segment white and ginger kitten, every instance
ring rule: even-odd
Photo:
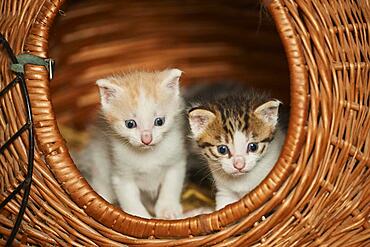
[[[254,189],[269,173],[278,159],[285,137],[285,126],[279,122],[279,109],[280,101],[270,99],[267,95],[252,90],[248,90],[244,93],[240,92],[233,92],[229,95],[225,92],[194,104],[188,113],[189,122],[196,145],[200,153],[207,162],[214,179],[216,190],[216,210],[220,209],[240,199],[247,193]],[[212,91],[208,88],[208,94]]]
[[[186,162],[186,152],[184,141],[183,101],[179,91],[179,80],[182,73],[179,69],[168,69],[163,71],[151,72],[138,71],[97,80],[100,93],[101,105],[101,113],[96,125],[92,130],[92,139],[87,148],[82,151],[78,158],[79,167],[83,173],[91,175],[87,177],[91,186],[104,198],[111,203],[117,200],[124,211],[130,214],[147,218],[153,217],[170,219],[179,218],[182,214],[182,207],[180,203],[180,198],[185,176]]]

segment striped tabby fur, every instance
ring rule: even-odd
[[[281,103],[277,100],[271,99],[268,94],[249,89],[244,91],[236,90],[231,90],[231,94],[221,93],[214,94],[213,97],[200,97],[197,103],[192,103],[191,109],[188,112],[190,127],[199,152],[206,160],[212,173],[217,188],[216,197],[216,208],[219,209],[237,200],[253,189],[265,178],[272,168],[278,158],[285,136],[285,120],[279,118],[279,108]]]

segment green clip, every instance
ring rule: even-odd
[[[36,65],[43,66],[48,70],[49,74],[49,78],[52,79],[53,77],[54,64],[54,60],[52,59],[46,59],[30,54],[21,54],[16,57],[19,63],[15,64],[11,64],[11,70],[17,73],[24,73],[24,65],[27,64],[31,64]]]

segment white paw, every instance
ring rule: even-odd
[[[182,217],[182,212],[183,212],[181,204],[177,202],[178,203],[168,203],[164,204],[158,203],[155,207],[155,212],[156,218],[165,219],[177,219],[181,217]]]

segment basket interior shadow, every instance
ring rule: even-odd
[[[264,8],[258,3],[251,1],[231,3],[221,2],[212,3],[208,2],[198,3],[187,1],[181,4],[169,1],[162,1],[154,3],[148,1],[132,2],[107,1],[103,3],[96,1],[79,1],[65,6],[65,14],[57,19],[50,45],[50,54],[57,62],[56,76],[51,85],[52,101],[59,123],[79,128],[84,126],[94,114],[99,100],[95,80],[111,74],[137,68],[148,69],[161,69],[169,67],[177,67],[185,72],[182,78],[182,85],[186,86],[196,83],[214,81],[237,81],[270,91],[273,96],[289,103],[289,86],[288,67],[282,45],[272,19]]]

